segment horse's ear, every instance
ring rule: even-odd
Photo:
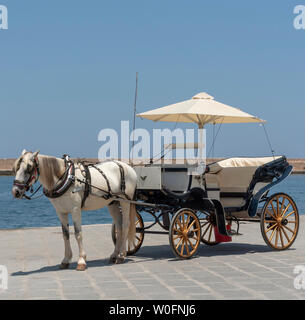
[[[40,151],[37,151],[33,153],[31,160],[34,161],[35,161],[35,160],[37,157]]]
[[[22,152],[22,156],[27,152],[25,148]]]

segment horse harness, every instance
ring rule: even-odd
[[[85,205],[86,200],[92,192],[92,188],[96,189],[105,193],[102,197],[107,200],[119,194],[113,194],[110,184],[109,180],[104,172],[98,167],[94,164],[87,164],[83,161],[79,161],[78,164],[80,170],[85,180],[82,180],[75,177],[75,166],[73,161],[66,155],[63,156],[66,166],[65,174],[58,180],[61,181],[56,188],[51,191],[43,190],[44,194],[49,198],[57,198],[61,196],[77,181],[85,185],[84,193],[81,206],[83,208]],[[95,186],[91,185],[91,178],[90,167],[95,169],[102,175],[106,182],[108,190],[104,190]],[[125,193],[126,186],[124,169],[122,165],[116,161],[112,161],[118,165],[120,171],[121,183],[121,195],[125,195],[126,199],[130,200],[130,197]],[[83,170],[80,168],[83,167]]]
[[[118,194],[114,194],[112,191],[111,186],[109,180],[104,172],[98,167],[94,164],[89,164],[87,165],[83,163],[85,162],[80,162],[81,164],[84,168],[83,172],[84,172],[85,181],[78,179],[76,180],[79,182],[85,184],[84,196],[82,200],[82,208],[85,204],[85,202],[87,198],[91,193],[92,188],[96,189],[105,193],[102,197],[107,200],[113,197],[114,196],[118,196]],[[108,190],[104,190],[95,186],[94,187],[91,183],[91,176],[89,168],[91,167],[96,170],[102,175],[106,182]],[[126,185],[124,169],[122,165],[118,162],[113,160],[112,162],[116,163],[118,166],[120,171],[121,183],[121,191],[120,195],[124,195],[126,199],[131,200],[129,196],[127,195],[125,191],[126,189]]]

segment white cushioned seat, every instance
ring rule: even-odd
[[[246,193],[251,182],[255,172],[258,167],[277,159],[281,157],[264,157],[260,158],[231,158],[220,161],[209,165],[209,173],[206,174],[207,178],[206,180],[207,184],[207,188],[218,186],[220,194],[220,199],[224,207],[236,207],[244,205],[245,201],[243,197],[238,197],[234,196],[230,197],[230,193]],[[214,183],[210,187],[210,181]],[[224,196],[226,192],[228,194]],[[216,180],[217,182],[215,186]]]

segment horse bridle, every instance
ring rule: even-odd
[[[27,169],[26,172],[29,176],[28,180],[26,181],[14,180],[13,185],[14,186],[18,187],[21,191],[22,190],[28,191],[31,187],[34,184],[38,181],[39,177],[39,166],[37,156],[34,160],[33,158],[32,160],[34,164],[32,169],[30,170]],[[23,160],[21,159],[18,164],[19,167],[16,168],[16,172],[18,171]]]

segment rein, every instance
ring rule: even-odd
[[[34,198],[32,197],[41,189],[42,185],[40,184],[38,188],[33,192],[32,193],[32,194],[28,196],[29,195],[24,194],[23,197],[24,198],[28,200],[35,200],[40,198],[45,194],[42,194]]]

